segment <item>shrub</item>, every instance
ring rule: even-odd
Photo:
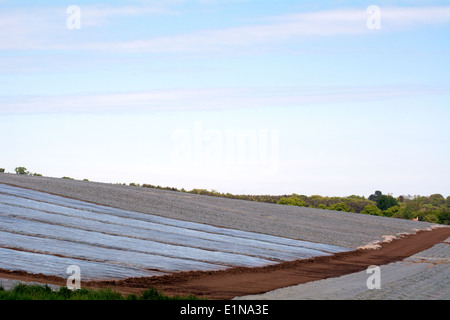
[[[383,215],[381,210],[375,205],[366,205],[365,209],[361,212],[364,214],[373,215],[381,216]]]
[[[437,215],[439,219],[439,223],[441,224],[450,225],[450,211],[446,210],[441,210],[438,215]]]
[[[384,211],[383,210],[383,215],[389,217],[393,217],[393,216],[398,214],[400,210],[400,207],[397,205],[395,205]]]
[[[439,219],[437,215],[438,214],[431,213],[433,214],[428,214],[424,216],[422,221],[432,223],[439,223]]]
[[[306,205],[306,203],[301,199],[297,197],[293,196],[289,197],[284,197],[280,199],[277,203],[279,204],[288,205],[305,207]]]
[[[350,212],[350,210],[348,206],[344,202],[340,202],[329,206],[328,209],[331,210],[337,211]]]
[[[5,169],[4,168],[0,168],[0,173],[4,173],[5,171]]]
[[[24,167],[16,167],[15,169],[15,173],[19,175],[27,175],[30,173],[26,170],[28,169]]]
[[[415,210],[414,206],[409,204],[406,205],[406,206],[395,215],[395,217],[397,217],[405,219],[412,219],[416,217],[417,215],[418,210]]]

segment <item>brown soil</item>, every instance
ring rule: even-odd
[[[181,272],[166,276],[142,278],[129,278],[124,280],[110,281],[93,281],[84,283],[81,285],[88,288],[109,287],[124,294],[134,293],[138,294],[144,290],[152,287],[169,296],[180,295],[194,295],[201,298],[226,300],[238,296],[262,293],[280,288],[332,277],[336,277],[351,273],[362,271],[371,265],[381,265],[401,260],[431,247],[446,240],[450,235],[450,227],[444,227],[426,231],[420,231],[415,234],[406,235],[398,239],[382,243],[379,249],[361,249],[349,252],[334,254],[336,255],[303,260],[298,260],[265,267],[253,268],[232,268],[227,270],[206,272],[198,271]],[[65,285],[66,279],[50,276],[31,274],[23,272],[13,272],[0,269],[0,278],[5,278]]]

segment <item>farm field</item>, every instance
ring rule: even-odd
[[[96,287],[114,284],[122,292],[137,292],[154,285],[173,295],[195,294],[215,299],[227,299],[248,294],[259,293],[314,280],[323,277],[337,277],[360,270],[365,264],[354,259],[366,255],[374,250],[356,250],[367,245],[433,228],[434,224],[358,214],[219,198],[161,190],[100,183],[41,177],[24,177],[2,173],[0,180],[0,278],[51,283],[63,285],[67,275],[66,268],[71,265],[80,266],[83,285]],[[330,274],[302,275],[298,280],[291,275],[298,273],[303,262],[318,259],[324,263],[331,263],[335,257],[350,259],[356,266]],[[382,263],[388,263],[392,259],[405,258],[426,249],[439,240],[426,238],[428,232],[423,232],[419,240],[412,241],[412,249],[390,249],[385,257],[375,257]],[[438,238],[446,234],[449,228],[440,228]],[[248,279],[237,284],[230,279]],[[273,277],[271,272],[282,272]]]
[[[0,268],[52,275],[61,275],[61,271],[65,272],[63,266],[78,265],[82,269],[85,280],[120,279],[130,277],[162,275],[173,272],[196,270],[208,271],[240,266],[251,267],[268,265],[283,261],[326,255],[336,252],[342,252],[348,249],[331,245],[321,244],[217,227],[111,208],[26,189],[0,185]]]
[[[0,175],[0,183],[25,188],[110,207],[167,218],[171,218],[189,222],[194,222],[212,226],[264,234],[305,241],[334,245],[354,249],[358,247],[375,241],[382,240],[384,235],[395,235],[399,233],[411,233],[418,229],[426,229],[434,224],[430,223],[398,219],[390,219],[383,217],[300,207],[287,206],[265,203],[230,199],[163,190],[130,186],[45,177],[25,176],[4,173]]]

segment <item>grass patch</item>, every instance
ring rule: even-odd
[[[198,298],[194,296],[183,296],[169,297],[162,294],[154,288],[147,289],[140,295],[129,294],[125,296],[108,288],[98,289],[87,289],[83,288],[78,290],[71,290],[66,287],[61,287],[57,290],[54,290],[46,285],[34,285],[19,284],[9,291],[0,286],[0,300],[198,300]]]

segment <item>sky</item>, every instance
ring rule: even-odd
[[[329,196],[370,195],[376,190],[395,195],[450,195],[450,4],[446,1],[330,1],[248,0],[34,1],[0,0],[0,167],[11,173],[16,167],[25,166],[30,172],[52,177],[69,177],[109,183],[143,183],[187,189],[200,188],[238,194],[296,194]]]

